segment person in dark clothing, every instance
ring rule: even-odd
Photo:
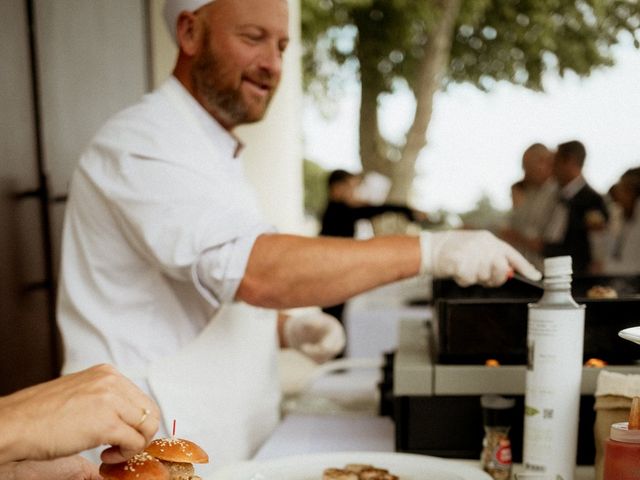
[[[355,223],[361,219],[370,219],[378,215],[389,212],[395,212],[401,214],[411,221],[416,221],[420,219],[420,214],[405,206],[388,204],[380,205],[371,205],[358,199],[356,192],[361,181],[361,177],[344,170],[334,170],[328,177],[328,204],[323,214],[320,235],[324,236],[353,237],[355,233]]]
[[[598,252],[594,252],[591,237],[591,233],[605,229],[609,216],[604,198],[588,184],[582,174],[586,153],[584,145],[578,141],[571,141],[559,145],[554,158],[554,174],[560,186],[558,204],[552,213],[544,235],[543,253],[545,257],[564,255],[571,255],[573,262],[573,272],[579,274],[594,273],[598,271]]]
[[[356,192],[361,181],[361,176],[342,170],[335,170],[328,176],[328,204],[323,214],[322,219],[320,235],[325,236],[345,237],[350,238],[354,237],[356,221],[363,219],[370,219],[378,215],[389,212],[395,212],[401,214],[411,221],[421,221],[426,215],[404,206],[388,204],[378,205],[371,205],[358,199]],[[341,322],[344,308],[344,304],[322,308],[324,312],[334,316]]]

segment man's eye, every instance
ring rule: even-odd
[[[257,34],[244,34],[244,37],[248,40],[252,42],[257,42],[261,40],[262,36],[263,35]]]

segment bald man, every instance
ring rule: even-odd
[[[66,352],[65,371],[74,371],[92,363],[109,362],[127,372],[142,388],[152,393],[163,411],[165,434],[172,418],[180,418],[179,435],[197,441],[216,458],[216,466],[250,457],[278,423],[280,394],[277,379],[276,346],[294,347],[319,362],[335,356],[344,347],[344,332],[335,318],[327,315],[277,316],[278,309],[339,304],[356,294],[393,281],[424,273],[452,277],[463,283],[502,284],[513,269],[535,278],[540,274],[511,247],[486,232],[446,232],[418,237],[393,236],[362,241],[339,238],[312,238],[280,234],[264,219],[254,191],[244,176],[240,155],[242,145],[232,132],[237,126],[258,121],[264,116],[281,78],[284,53],[289,42],[287,0],[168,0],[164,15],[180,49],[173,74],[160,88],[106,122],[82,157],[72,180],[65,220],[58,315]]]
[[[517,184],[518,201],[514,198],[513,206],[509,220],[509,228],[502,232],[501,236],[511,243],[532,263],[537,267],[541,269],[543,260],[542,250],[543,246],[542,236],[548,221],[550,212],[556,203],[557,184],[553,176],[553,153],[544,145],[540,143],[534,143],[525,150],[522,159],[523,178]]]

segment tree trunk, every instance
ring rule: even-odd
[[[377,49],[378,42],[377,40],[378,32],[370,26],[369,9],[365,9],[353,17],[358,31],[358,43],[356,51],[360,66],[360,79],[361,91],[359,119],[359,144],[361,161],[364,172],[375,171],[391,178],[392,174],[392,166],[386,156],[387,145],[385,139],[380,135],[378,120],[378,99],[380,92],[384,90],[378,70],[377,60],[372,64],[372,59],[380,58],[380,53]]]
[[[455,24],[461,5],[461,0],[439,0],[441,15],[425,46],[424,53],[414,91],[416,99],[416,110],[413,123],[408,132],[400,161],[393,163],[392,180],[392,185],[388,201],[398,203],[407,203],[412,184],[415,176],[415,165],[419,154],[426,145],[426,133],[432,115],[434,94],[441,86],[441,82],[447,67],[451,50]]]
[[[359,124],[359,138],[360,156],[364,174],[365,172],[375,171],[391,178],[393,173],[391,164],[384,154],[386,148],[386,144],[384,140],[380,135],[377,115],[378,111],[378,101],[379,89],[372,85],[372,82],[367,81],[367,76],[365,72],[361,72],[361,94]]]

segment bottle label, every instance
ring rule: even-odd
[[[584,331],[584,309],[560,309],[534,308],[529,310],[529,316],[527,340],[528,348],[528,357],[525,398],[525,424],[523,462],[527,469],[541,472],[566,479],[573,477],[576,458]]]
[[[497,468],[510,469],[512,464],[512,457],[511,446],[510,442],[508,439],[501,441],[497,448],[495,450],[493,454]]]

